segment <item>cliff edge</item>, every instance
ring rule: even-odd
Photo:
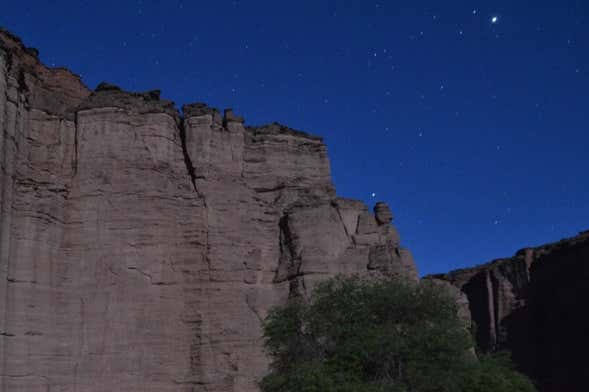
[[[457,287],[467,296],[478,346],[485,352],[508,350],[512,352],[514,361],[518,368],[536,382],[541,392],[581,392],[586,390],[585,374],[588,368],[586,356],[589,351],[589,317],[585,311],[589,278],[589,230],[574,237],[538,247],[521,249],[511,258],[500,259],[475,267],[427,277],[448,282]]]
[[[416,280],[418,276],[410,252],[402,247],[388,205],[379,202],[372,213],[362,202],[338,197],[332,184],[327,149],[320,138],[275,123],[259,127],[244,126],[244,120],[228,109],[222,113],[201,103],[185,105],[181,113],[156,90],[143,93],[130,93],[106,82],[91,91],[69,70],[41,65],[37,50],[26,48],[16,36],[0,29],[0,391],[195,391],[244,392],[257,390],[256,382],[266,371],[268,360],[262,348],[261,323],[269,308],[292,295],[305,295],[318,280],[341,273],[392,274]]]

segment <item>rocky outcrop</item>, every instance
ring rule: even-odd
[[[261,322],[270,307],[284,301],[290,295],[306,294],[318,280],[340,273],[393,274],[417,280],[417,273],[409,251],[402,248],[389,208],[379,202],[373,215],[362,202],[337,197],[331,178],[327,149],[320,138],[276,124],[250,128],[230,110],[221,112],[202,103],[186,105],[180,114],[172,102],[161,99],[159,90],[133,94],[105,82],[92,92],[70,71],[45,67],[39,61],[35,50],[25,48],[20,40],[2,29],[0,37],[0,391],[256,391],[256,382],[266,371],[268,360],[262,348]]]
[[[535,248],[522,249],[510,258],[496,260],[488,264],[429,277],[450,282],[468,296],[478,346],[484,351],[491,352],[506,349],[512,352],[514,360],[519,369],[536,381],[541,392],[569,391],[580,392],[586,389],[585,372],[587,368],[586,354],[589,350],[589,317],[585,311],[589,276],[589,230],[575,237]]]

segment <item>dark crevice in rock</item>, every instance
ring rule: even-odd
[[[300,274],[301,260],[301,255],[297,254],[295,247],[294,240],[288,224],[288,215],[281,217],[279,223],[280,230],[279,231],[279,236],[280,258],[278,264],[278,268],[274,280],[275,283],[279,283],[296,278]]]
[[[277,192],[282,190],[286,188],[286,184],[282,183],[281,183],[277,185],[278,186],[268,188],[264,187],[254,187],[250,189],[254,190],[257,193],[268,193]]]
[[[494,271],[488,271],[487,276],[487,282],[489,293],[489,301],[491,325],[490,324],[491,332],[491,345],[490,349],[494,351],[497,347],[498,341],[499,323],[501,319],[501,315],[499,312],[498,306],[499,300],[497,294],[499,291],[499,282],[494,273]]]
[[[343,219],[343,215],[342,217],[340,210],[337,207],[337,205],[335,201],[332,201],[331,205],[336,211],[343,228],[346,235],[350,241],[350,242],[353,247],[354,244],[354,240],[353,242],[352,236],[348,231]]]
[[[203,195],[199,191],[197,187],[196,182],[197,177],[195,171],[192,161],[188,152],[186,138],[186,134],[185,119],[181,116],[178,122],[178,126],[182,149],[185,166],[192,183],[194,189],[198,196],[202,199],[206,206],[206,201]]]
[[[175,385],[179,385],[198,386],[200,387],[205,386],[209,384],[207,382],[199,381],[186,381],[172,380],[172,381]]]
[[[30,92],[26,82],[25,72],[21,69],[18,73],[17,81],[18,85],[19,92],[20,92],[25,96]]]
[[[203,178],[196,175],[195,169],[192,160],[188,151],[186,128],[186,116],[178,111],[178,127],[185,167],[190,178],[193,188],[199,199],[203,201],[204,213],[205,237],[205,243],[203,249],[203,254],[202,256],[207,265],[209,276],[210,278],[212,271],[212,261],[209,256],[210,252],[209,237],[209,211],[205,195],[201,193],[197,185],[197,180]],[[185,115],[188,110],[197,110],[195,109],[190,109],[186,104],[183,108]],[[203,107],[198,106],[199,110]]]
[[[472,316],[475,334],[475,338],[478,343],[480,349],[484,351],[489,351],[491,347],[491,342],[490,338],[491,334],[491,316],[489,312],[489,293],[486,281],[486,273],[482,272],[475,275],[471,278],[469,282],[462,287],[462,291],[466,294],[469,300],[469,309]]]

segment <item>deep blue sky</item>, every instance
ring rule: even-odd
[[[179,1],[44,1],[5,2],[1,7],[0,24],[23,38],[27,45],[39,48],[44,63],[72,68],[91,88],[104,79],[131,90],[162,89],[163,95],[179,105],[200,100],[221,108],[233,107],[250,125],[278,121],[325,137],[330,152],[333,176],[339,195],[366,200],[371,205],[380,199],[391,204],[404,244],[412,250],[422,273],[440,272],[509,255],[521,247],[557,240],[589,228],[589,0],[405,1]]]

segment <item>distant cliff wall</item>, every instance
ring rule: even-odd
[[[429,277],[448,281],[462,290],[468,298],[477,342],[482,351],[491,352],[506,349],[511,351],[517,367],[537,382],[542,392],[581,392],[587,389],[586,373],[589,369],[589,314],[586,310],[589,297],[589,232],[584,232],[575,237],[539,247],[522,249],[514,257],[498,260],[472,268]]]
[[[262,349],[261,321],[271,306],[284,302],[289,295],[308,292],[316,281],[339,273],[392,274],[416,280],[418,275],[409,251],[402,248],[388,206],[379,202],[372,214],[362,202],[337,197],[332,184],[327,149],[320,138],[276,124],[249,128],[229,110],[223,114],[203,104],[186,105],[180,113],[156,91],[132,94],[105,83],[92,92],[76,76],[65,69],[49,69],[39,62],[36,50],[26,48],[17,37],[0,30],[0,392],[91,391],[192,391],[246,392],[257,390],[256,381],[266,372],[268,360]]]

